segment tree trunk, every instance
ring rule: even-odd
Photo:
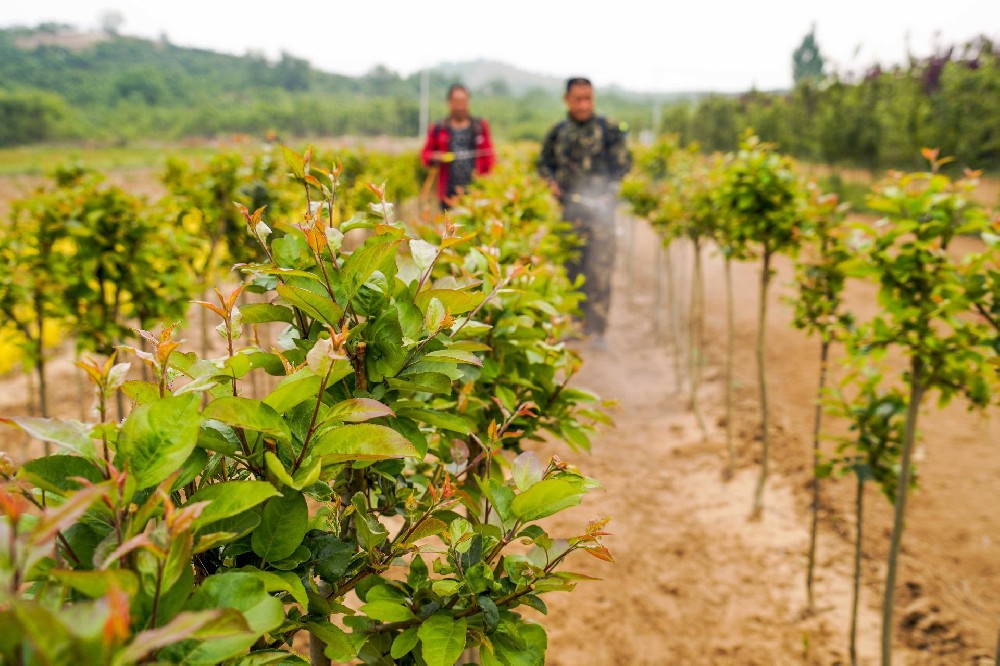
[[[893,528],[891,539],[883,605],[883,619],[881,647],[882,651],[881,660],[882,666],[890,666],[892,658],[893,610],[898,561],[911,473],[911,462],[920,405],[924,391],[924,365],[922,359],[915,357],[911,359],[910,394],[905,427],[900,474],[897,484]]]
[[[690,396],[689,400],[690,408],[695,416],[702,433],[703,439],[707,439],[708,435],[707,427],[700,407],[698,396],[701,380],[701,375],[703,336],[703,288],[701,252],[700,239],[694,238],[694,256],[691,299],[689,306],[690,317],[689,326],[689,356]]]
[[[664,256],[665,252],[662,242],[658,242],[657,246],[654,265],[655,277],[654,303],[653,306],[653,329],[654,335],[658,340],[663,330],[663,298],[665,289],[664,280],[664,266],[665,260]]]
[[[681,320],[677,294],[677,274],[671,256],[671,245],[667,245],[665,249],[666,268],[668,284],[667,289],[668,308],[670,315],[670,324],[673,350],[675,377],[675,392],[679,394],[682,390],[683,384],[682,349],[683,345],[681,329]]]
[[[769,469],[769,416],[766,377],[766,327],[767,299],[770,280],[770,264],[771,254],[769,249],[764,248],[758,319],[758,339],[757,344],[758,378],[760,399],[762,427],[762,458],[760,472],[755,492],[751,518],[756,519],[762,517],[764,505],[763,500],[765,486]]]
[[[854,560],[854,571],[852,593],[852,601],[849,640],[849,654],[851,666],[857,666],[856,638],[857,634],[857,622],[859,602],[863,530],[864,490],[864,480],[858,475],[857,480],[855,503],[856,517],[856,530]]]
[[[811,513],[810,541],[809,545],[806,584],[807,588],[808,608],[811,613],[815,610],[813,586],[818,525],[818,513],[820,501],[820,480],[817,473],[820,455],[820,436],[822,420],[822,399],[827,377],[830,344],[829,340],[824,339],[821,345],[820,362],[821,360],[817,399],[814,416],[813,441],[813,467]]]
[[[733,283],[732,278],[732,260],[727,256],[724,263],[725,271],[727,310],[727,350],[725,406],[726,422],[726,440],[728,457],[725,478],[730,479],[735,475],[735,454],[733,424],[733,402],[734,346],[734,331],[735,327]]]

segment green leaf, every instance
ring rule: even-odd
[[[292,310],[282,306],[266,303],[256,303],[243,306],[241,309],[244,324],[255,324],[273,322],[283,322],[291,324],[294,320],[294,314]]]
[[[399,416],[410,418],[439,428],[456,432],[462,435],[470,435],[474,426],[465,418],[458,415],[426,409],[414,409],[408,408],[399,410]]]
[[[280,494],[273,485],[264,481],[245,481],[227,481],[204,486],[192,495],[188,503],[209,501],[209,503],[192,525],[192,530],[198,532],[210,524],[214,530],[218,525],[211,525],[217,521],[236,516]]]
[[[361,606],[360,612],[375,620],[386,622],[394,622],[410,620],[415,618],[414,614],[411,610],[401,603],[387,600],[375,600],[367,603]]]
[[[467,623],[465,618],[456,620],[446,613],[439,611],[426,620],[418,629],[418,634],[421,644],[421,653],[428,666],[454,666],[460,657],[465,647]]]
[[[301,544],[307,530],[308,522],[308,510],[305,498],[302,493],[287,491],[284,497],[274,497],[268,500],[262,512],[260,525],[252,532],[251,543],[253,552],[268,562],[275,562],[291,556]]]
[[[427,305],[424,320],[424,327],[430,331],[437,331],[441,328],[447,314],[447,310],[440,300],[436,298],[432,298]]]
[[[233,609],[218,609],[181,613],[164,626],[140,632],[126,649],[116,655],[113,662],[116,666],[137,663],[154,651],[196,637],[215,639],[247,633],[250,628],[242,614]]]
[[[44,441],[51,442],[67,450],[89,458],[97,457],[93,441],[90,436],[91,426],[72,419],[60,420],[36,417],[0,417],[0,423],[7,423],[17,426],[33,437]]]
[[[119,437],[118,448],[119,455],[123,458],[139,489],[155,486],[168,477],[183,464],[196,446],[200,429],[199,396],[192,393],[176,397],[166,397],[152,404],[139,406],[130,413],[123,426]]]
[[[159,387],[155,384],[147,381],[137,380],[127,380],[122,387],[122,392],[137,404],[141,405],[155,402],[160,399]]]
[[[308,599],[304,585],[297,575],[291,572],[283,571],[278,572],[264,571],[250,567],[233,570],[253,575],[264,583],[265,591],[269,593],[276,592],[288,592],[295,602],[306,608],[308,604]]]
[[[104,480],[101,470],[89,459],[77,456],[63,455],[52,455],[29,461],[18,470],[17,476],[28,481],[40,489],[64,496],[69,492],[81,488],[82,484],[74,478],[83,478],[93,483],[98,483]]]
[[[399,634],[393,641],[391,646],[390,655],[394,660],[398,660],[413,650],[419,642],[418,627],[410,627]]]
[[[406,457],[416,457],[417,453],[412,443],[397,432],[387,427],[374,424],[358,424],[338,427],[327,431],[314,439],[310,452],[313,457],[322,457],[327,464],[352,460],[381,460]]]
[[[400,378],[387,378],[386,381],[390,388],[418,392],[449,394],[452,392],[452,380],[447,376],[443,374],[434,372],[420,373],[408,376],[404,379]]]
[[[484,626],[487,634],[492,633],[497,627],[500,621],[499,610],[494,601],[490,598],[486,596],[480,596],[477,600],[478,605],[482,609]]]
[[[288,442],[291,436],[287,423],[282,419],[281,415],[265,402],[247,398],[232,396],[226,396],[215,400],[208,404],[203,413],[204,418],[217,420],[234,427],[263,433]]]
[[[482,293],[449,289],[430,289],[417,294],[413,302],[426,314],[431,301],[435,299],[453,316],[471,311],[479,305],[485,297]]]
[[[527,451],[516,457],[511,466],[511,475],[518,490],[522,493],[543,479],[544,471],[540,462],[534,452]]]
[[[404,543],[407,546],[427,537],[442,533],[447,529],[447,524],[440,520],[432,517],[427,517],[418,524],[410,535],[406,539]]]
[[[323,421],[337,421],[351,423],[358,423],[377,418],[394,416],[393,411],[386,405],[376,400],[365,398],[354,398],[339,402],[330,407],[323,417]]]
[[[419,239],[409,240],[409,247],[411,256],[414,262],[422,272],[426,272],[431,266],[438,253],[438,248],[429,242]]]
[[[263,581],[252,574],[234,571],[211,575],[198,586],[188,604],[188,610],[203,610],[215,608],[231,608],[242,613],[251,631],[229,638],[218,638],[198,645],[176,646],[179,653],[173,661],[194,664],[218,664],[246,650],[262,635],[279,627],[285,618],[281,601],[267,594]]]
[[[310,290],[285,284],[277,286],[276,291],[284,300],[300,309],[312,318],[320,321],[329,326],[337,326],[343,314],[343,309],[327,295],[323,295]]]
[[[511,504],[511,510],[515,516],[525,521],[533,521],[553,514],[561,510],[579,504],[585,493],[578,483],[572,483],[562,479],[547,479],[534,484],[524,492],[516,496]]]
[[[280,414],[286,413],[294,407],[307,400],[316,399],[323,379],[310,370],[302,369],[282,380],[274,390],[262,401]]]
[[[313,484],[319,479],[322,459],[315,457],[310,465],[301,467],[296,472],[294,477],[290,475],[276,455],[269,451],[265,451],[265,462],[269,471],[273,473],[281,483],[295,490],[301,490]]]
[[[324,653],[327,657],[341,663],[346,663],[355,659],[358,654],[358,649],[347,634],[339,627],[328,622],[307,622],[306,628],[310,633],[315,635],[327,646]]]
[[[469,352],[452,349],[443,349],[441,350],[433,351],[426,354],[424,358],[442,361],[449,361],[461,364],[469,364],[481,367],[482,363],[481,359]]]
[[[54,579],[93,599],[105,596],[110,588],[114,587],[124,592],[131,598],[138,592],[139,586],[138,576],[131,570],[112,569],[108,570],[67,570],[54,569],[49,573]]]
[[[344,263],[342,270],[345,280],[345,303],[351,303],[360,288],[382,264],[385,260],[394,258],[397,246],[402,239],[394,239],[386,235],[369,238],[362,247],[352,253]]]
[[[354,523],[356,528],[359,541],[368,552],[372,552],[388,539],[388,531],[386,527],[380,523],[376,517],[370,514],[365,509],[359,509],[354,516]]]

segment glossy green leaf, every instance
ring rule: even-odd
[[[384,426],[373,424],[358,424],[339,427],[327,431],[315,439],[311,446],[310,454],[315,457],[322,457],[327,464],[352,460],[382,460],[405,457],[416,457],[417,453],[412,443],[394,430]]]
[[[140,489],[154,486],[164,480],[184,463],[197,443],[201,419],[199,412],[200,397],[194,393],[176,397],[168,397],[151,404],[138,406],[129,415],[122,428],[118,443],[118,452],[123,459]]]
[[[292,305],[297,307],[312,318],[320,321],[329,326],[337,326],[343,314],[343,309],[327,295],[320,294],[310,290],[284,284],[278,286],[276,290],[283,299]]]
[[[82,485],[78,478],[82,478],[93,483],[98,483],[104,480],[102,472],[92,460],[78,456],[62,455],[52,455],[28,461],[18,470],[18,477],[26,480],[43,490],[60,495],[65,495],[69,492],[79,489]]]
[[[426,620],[418,629],[418,634],[421,644],[421,654],[428,666],[454,666],[465,647],[467,623],[464,617],[456,620],[450,614],[439,611]]]
[[[203,413],[204,418],[214,419],[234,427],[262,433],[286,441],[291,440],[291,435],[288,426],[277,411],[265,402],[243,397],[227,396],[215,400],[208,404]]]
[[[264,481],[247,480],[222,482],[204,486],[191,496],[187,503],[210,502],[191,526],[195,532],[204,531],[203,527],[210,526],[214,529],[218,525],[212,525],[218,521],[236,516],[280,494],[273,485]]]
[[[291,324],[294,320],[294,314],[292,310],[286,307],[281,306],[268,303],[254,303],[243,306],[241,309],[244,324],[255,324],[273,322],[283,322]]]
[[[96,456],[94,441],[90,438],[91,426],[72,419],[61,420],[36,417],[0,417],[0,423],[6,423],[17,426],[33,437],[44,441],[53,443],[71,452],[76,453],[82,456],[92,458]]]
[[[269,562],[281,560],[292,555],[301,544],[307,530],[308,522],[308,510],[305,498],[301,493],[286,490],[284,497],[273,497],[266,502],[261,517],[261,524],[252,532],[251,543],[254,553]]]
[[[544,480],[534,484],[524,492],[516,496],[511,504],[511,510],[514,515],[526,521],[533,521],[553,514],[566,508],[579,504],[585,493],[581,488],[579,484],[556,478]]]

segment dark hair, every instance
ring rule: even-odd
[[[592,83],[588,78],[582,77],[572,77],[567,80],[566,85],[566,93],[570,92],[571,88],[577,85],[585,85],[592,88]]]
[[[465,92],[468,96],[468,89],[464,85],[459,83],[455,83],[450,86],[447,93],[446,100],[450,100],[453,95],[456,91],[460,91]]]

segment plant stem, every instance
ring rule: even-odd
[[[817,472],[820,456],[820,437],[822,418],[822,398],[827,376],[830,341],[824,337],[821,345],[820,362],[820,373],[814,417],[813,442],[813,466],[810,539],[808,557],[806,585],[809,611],[814,611],[814,592],[813,587],[818,526],[818,513],[820,501],[820,480]]]
[[[857,634],[857,622],[859,602],[860,582],[860,572],[862,553],[864,496],[864,481],[861,476],[857,476],[857,481],[855,502],[856,518],[856,526],[852,599],[849,644],[849,653],[851,666],[856,666],[857,662],[856,640]]]
[[[906,503],[910,484],[912,451],[915,439],[919,408],[925,390],[924,381],[924,362],[918,355],[911,358],[910,393],[905,426],[900,474],[897,482],[893,528],[888,559],[888,565],[883,605],[882,647],[881,666],[890,666],[892,658],[893,610],[898,562],[902,532],[904,527]]]
[[[702,256],[700,238],[696,236],[693,240],[694,257],[691,298],[689,305],[690,318],[689,323],[690,338],[689,353],[689,374],[691,379],[689,405],[695,416],[701,431],[703,439],[707,439],[708,435],[707,427],[698,400],[698,392],[700,388],[702,359],[703,327],[703,301]]]
[[[769,468],[769,416],[767,396],[766,373],[766,328],[767,299],[771,273],[770,269],[771,249],[765,245],[763,256],[763,260],[758,318],[758,338],[757,345],[758,377],[762,422],[762,459],[759,477],[755,491],[751,518],[760,518],[763,513],[763,496]]]
[[[735,327],[733,283],[732,278],[732,261],[727,254],[724,262],[726,287],[727,309],[727,352],[725,405],[726,415],[726,438],[728,459],[726,473],[726,478],[731,480],[735,471],[735,451],[733,434],[733,384],[734,362],[734,331]]]
[[[676,294],[676,274],[671,255],[671,246],[667,245],[665,250],[666,268],[668,284],[667,291],[668,308],[670,313],[670,322],[672,342],[674,354],[675,393],[681,393],[683,386],[683,370],[681,360],[682,339],[680,323],[680,314],[678,300]]]

